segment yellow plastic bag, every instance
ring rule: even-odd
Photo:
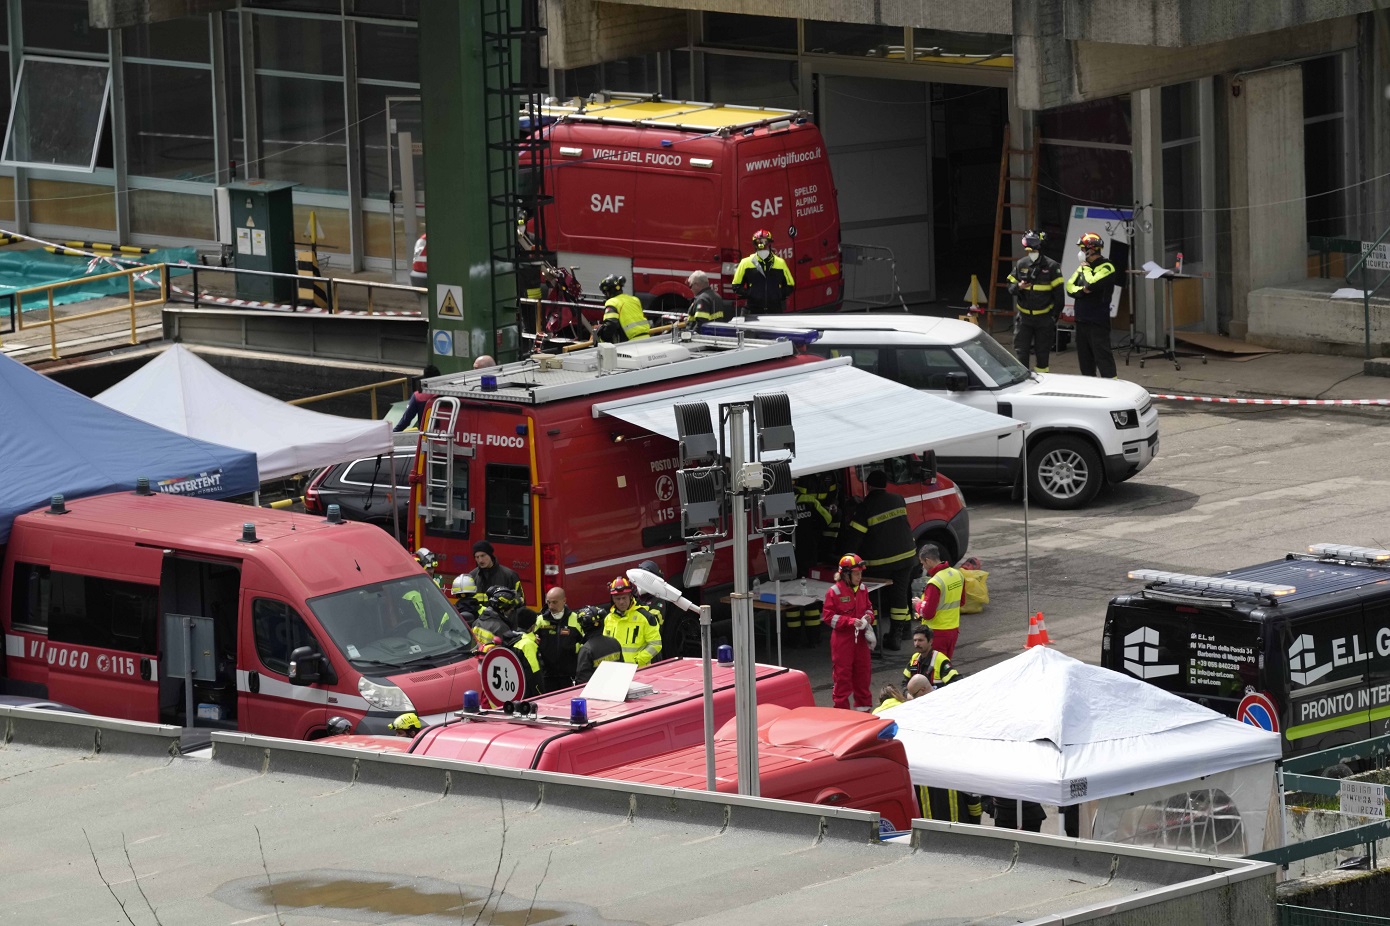
[[[960,610],[962,614],[973,614],[982,612],[989,601],[989,595],[987,587],[988,572],[983,570],[975,570],[963,569],[964,585]]]

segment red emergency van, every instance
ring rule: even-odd
[[[561,265],[578,267],[577,275],[586,293],[599,293],[599,282],[611,272],[625,276],[632,292],[654,309],[683,311],[693,296],[685,282],[691,270],[704,270],[723,297],[732,299],[731,281],[738,262],[752,251],[753,232],[766,228],[774,234],[774,249],[791,267],[796,286],[788,311],[830,310],[840,306],[843,290],[837,201],[825,141],[803,111],[667,100],[648,94],[609,93],[583,103],[553,103],[543,107],[539,122],[547,139],[545,193],[552,198],[541,210],[544,247],[557,253]]]
[[[655,693],[623,702],[588,701],[589,726],[569,727],[571,699],[582,694],[580,686],[530,699],[540,717],[561,721],[559,726],[508,719],[470,719],[466,715],[422,730],[408,749],[413,754],[472,761],[513,768],[526,768],[597,776],[605,769],[703,743],[703,678],[701,660],[681,658],[662,661],[639,669],[634,680],[651,686]],[[808,677],[802,671],[775,666],[757,665],[756,686],[758,703],[790,708],[815,706]],[[715,725],[720,727],[735,716],[734,668],[715,666],[713,672]]]
[[[904,747],[895,737],[896,723],[867,713],[824,707],[787,707],[759,704],[758,711],[759,792],[762,797],[847,808],[874,810],[898,830],[906,830],[918,812]],[[707,783],[704,743],[602,770],[601,777],[665,786],[704,790]],[[738,792],[736,725],[732,719],[716,732],[715,741],[717,791]]]
[[[412,494],[412,547],[425,546],[441,558],[441,571],[451,576],[474,569],[472,543],[484,539],[493,545],[496,559],[521,575],[528,601],[539,602],[545,589],[561,585],[573,607],[608,600],[607,583],[643,560],[653,560],[666,576],[680,576],[686,564],[676,474],[680,465],[676,440],[658,431],[675,420],[668,403],[694,400],[708,390],[745,389],[749,398],[758,390],[811,388],[791,375],[769,388],[772,378],[795,370],[813,378],[817,358],[797,353],[789,340],[752,340],[687,334],[678,340],[652,338],[554,356],[542,355],[489,370],[448,375],[428,381],[434,398],[420,447]],[[886,470],[894,491],[905,497],[918,541],[938,541],[954,560],[965,553],[969,537],[968,511],[958,488],[907,452],[931,422],[921,422],[890,435],[903,455],[834,470],[843,504],[863,492],[862,479],[872,467]],[[707,586],[732,582],[732,540],[715,543],[716,560]],[[622,407],[649,401],[657,405],[660,424],[633,423]],[[797,429],[842,430],[842,417],[803,419]],[[760,540],[750,546],[752,575],[766,571]],[[856,436],[847,430],[842,446],[853,447]],[[902,401],[919,401],[921,397],[909,389]]]
[[[42,509],[15,518],[0,574],[0,611],[5,639],[4,689],[9,693],[45,697],[103,716],[298,738],[321,736],[331,715],[347,717],[361,730],[381,730],[402,711],[441,716],[461,703],[463,690],[480,687],[473,637],[439,590],[391,536],[373,526],[161,493],[119,493],[68,501],[61,511]],[[193,617],[195,717],[187,717],[184,686],[185,616]]]

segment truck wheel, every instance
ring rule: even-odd
[[[1047,508],[1067,510],[1079,508],[1090,502],[1101,488],[1103,477],[1099,455],[1087,440],[1072,435],[1058,435],[1046,438],[1029,450],[1029,488],[1031,497]]]

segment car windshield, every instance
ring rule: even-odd
[[[307,603],[335,645],[353,665],[379,671],[435,667],[457,661],[474,653],[474,641],[469,628],[430,579],[422,574],[374,584],[312,599]]]
[[[1029,370],[988,333],[981,330],[979,334],[962,344],[960,348],[998,387],[1006,387],[1027,379],[1029,375]]]

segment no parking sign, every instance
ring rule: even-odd
[[[1243,723],[1249,724],[1268,731],[1278,733],[1279,729],[1278,711],[1272,699],[1263,693],[1253,692],[1246,695],[1237,706],[1236,719]]]

